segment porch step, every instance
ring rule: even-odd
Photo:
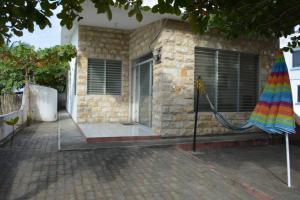
[[[259,133],[245,133],[241,134],[216,135],[204,136],[197,136],[197,150],[202,150],[222,148],[228,147],[241,146],[264,145],[281,143],[282,141],[280,137],[273,138],[269,138],[267,134]],[[136,146],[144,147],[159,146],[175,146],[183,150],[189,151],[192,150],[192,145],[193,141],[192,137],[178,137],[176,138],[162,138],[158,139],[152,138],[149,140],[140,138],[140,139],[135,138],[132,140],[130,140],[134,138],[126,138],[122,141],[105,141],[94,143],[90,143],[87,145],[93,145],[99,148],[125,147]]]
[[[197,138],[196,149],[198,151],[216,149],[231,147],[252,146],[281,144],[283,141],[283,137],[279,136],[275,136],[269,137],[270,136],[264,133],[245,133],[243,134],[239,134],[235,135],[235,134],[227,136],[210,136],[214,138],[210,138],[202,137],[201,136]],[[187,143],[182,143],[175,145],[179,148],[186,151],[192,151],[193,143],[191,142],[185,142]]]
[[[122,137],[103,139],[92,139],[92,141],[87,142],[87,140],[82,133],[79,127],[77,126],[66,112],[60,112],[59,129],[59,150],[87,150],[91,149],[112,148],[137,147],[157,147],[174,146],[186,150],[190,151],[192,148],[192,137],[163,138],[159,136],[132,136]],[[201,136],[197,137],[197,150],[203,150],[237,146],[262,145],[271,144],[282,143],[283,139],[281,136],[272,136],[270,139],[269,135],[262,133],[241,133],[237,134],[215,135]]]
[[[113,137],[92,137],[86,138],[87,143],[92,143],[109,142],[113,142],[130,141],[144,141],[153,140],[157,140],[161,139],[161,137],[157,135],[155,136],[131,136]]]

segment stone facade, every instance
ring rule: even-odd
[[[129,35],[129,31],[101,28],[97,27],[79,26],[79,42],[78,46],[79,50],[79,59],[77,71],[77,102],[78,100],[77,109],[77,123],[88,122],[113,122],[128,121],[129,113],[128,106],[129,108],[129,48],[128,50]],[[111,59],[122,60],[122,96],[108,95],[87,95],[87,78],[88,58]]]
[[[233,41],[229,41],[213,35],[204,35],[200,36],[193,33],[189,28],[188,24],[182,22],[169,20],[161,20],[134,30],[119,30],[95,27],[79,26],[79,60],[77,78],[78,113],[77,118],[77,122],[110,122],[131,121],[131,115],[130,117],[132,101],[131,84],[131,61],[158,48],[162,48],[161,53],[161,63],[153,65],[153,94],[152,129],[158,134],[164,136],[184,136],[193,134],[194,106],[194,70],[195,64],[194,51],[195,47],[206,47],[210,48],[231,50],[259,54],[260,68],[260,86],[262,88],[266,80],[272,61],[272,54],[278,47],[277,42],[272,40],[268,41],[263,41],[244,39]],[[123,71],[122,96],[114,96],[87,95],[87,58],[122,59],[123,65]],[[231,131],[221,127],[210,112],[201,112],[199,123],[199,134],[219,134],[231,132]],[[239,113],[232,112],[223,114],[233,122],[240,123],[244,122],[249,117],[249,113]]]
[[[164,27],[159,39],[162,49],[162,62],[158,65],[154,67],[154,88],[153,101],[154,107],[153,127],[156,133],[165,136],[183,136],[193,134],[194,118],[194,76],[195,60],[194,55],[195,47],[205,47],[210,48],[231,50],[259,54],[260,64],[260,83],[264,84],[272,62],[272,54],[278,47],[277,42],[272,40],[268,41],[243,40],[229,41],[213,35],[204,35],[200,36],[192,33],[187,24],[181,22],[168,20]],[[213,114],[209,112],[200,112],[200,119],[198,125],[198,134],[218,134],[227,133],[233,131],[224,128],[215,120]],[[234,123],[242,123],[249,118],[249,113],[245,112],[239,113],[231,112],[223,115]]]
[[[150,24],[143,27],[138,28],[130,32],[129,51],[129,55],[130,65],[132,68],[132,63],[131,63],[133,60],[138,58],[153,51],[160,43],[159,42],[159,33],[162,31],[163,21],[161,20]],[[133,91],[130,90],[131,101],[130,102],[130,113],[132,112],[133,100],[134,99],[133,95]],[[130,84],[133,84],[132,78],[130,78]],[[152,106],[157,106],[154,102]],[[132,75],[132,71],[131,69],[130,75]],[[153,91],[155,87],[153,87]],[[154,75],[157,76],[158,74]],[[157,83],[152,83],[155,84]]]

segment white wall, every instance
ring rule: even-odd
[[[290,79],[293,96],[293,98],[294,110],[298,117],[300,117],[300,102],[297,102],[298,89],[297,89],[300,84],[300,68],[293,68],[293,64],[292,62],[293,56],[292,58],[292,53],[288,52],[284,52],[284,55],[285,59],[289,72]],[[296,35],[300,35],[300,33],[296,33],[286,38],[280,38],[280,47],[283,47],[287,45],[287,44],[290,40],[290,38]]]
[[[73,58],[70,63],[70,69],[68,75],[67,94],[67,104],[66,108],[67,110],[71,115],[74,120],[75,121],[76,121],[77,115],[77,97],[74,90],[75,90],[75,86],[76,64],[76,58]],[[74,45],[78,50],[78,26],[76,25],[72,34],[71,40],[70,43]]]
[[[58,93],[56,89],[51,88],[43,86],[30,84],[30,95],[29,99],[30,103],[29,106],[30,114],[30,118],[35,121],[56,121],[57,119],[57,107]]]

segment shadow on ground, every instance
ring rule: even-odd
[[[269,198],[282,199],[294,199],[300,196],[299,185],[299,161],[292,161],[295,188],[289,190],[274,174],[284,180],[285,167],[283,146],[270,146],[250,148],[233,148],[216,151],[205,152],[195,156],[190,153],[184,152],[173,147],[153,148],[132,147],[128,148],[114,148],[98,150],[66,151],[57,152],[57,123],[36,123],[17,134],[13,149],[8,145],[0,148],[0,199],[131,199],[257,199],[257,194],[262,194]],[[294,147],[292,151],[292,157],[299,157],[300,148]]]

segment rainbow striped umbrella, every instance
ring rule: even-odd
[[[276,55],[275,63],[272,68],[272,71],[268,78],[268,81],[252,114],[249,120],[251,124],[256,126],[269,133],[276,133],[280,134],[287,133],[295,133],[295,118],[293,109],[292,94],[291,90],[289,77],[286,64],[282,52],[278,52]]]
[[[269,75],[267,83],[251,116],[250,115],[249,123],[269,133],[274,134],[285,134],[287,155],[287,160],[288,182],[290,188],[290,177],[289,154],[289,149],[288,134],[295,133],[295,117],[293,109],[292,95],[287,67],[285,62],[283,52],[277,52],[275,60],[275,64],[273,65],[271,74]]]

